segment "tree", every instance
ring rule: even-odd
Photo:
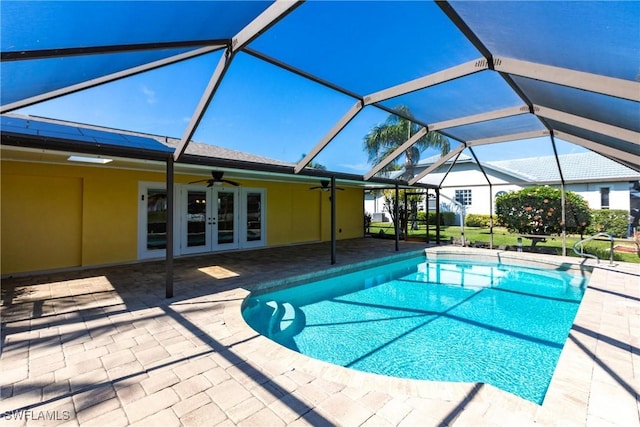
[[[410,214],[415,215],[417,214],[417,204],[423,200],[422,196],[418,195],[411,195],[407,196],[407,206],[404,202],[405,196],[405,190],[399,190],[398,203],[398,214],[399,218],[396,218],[395,211],[396,204],[395,195],[395,190],[383,190],[382,194],[384,200],[383,204],[386,211],[390,214],[392,221],[399,229],[401,233],[406,229]]]
[[[407,106],[399,106],[395,110],[403,116],[390,114],[384,123],[379,124],[373,127],[364,138],[364,149],[368,155],[368,161],[372,164],[377,164],[394,151],[413,135],[420,130],[421,126],[404,117],[412,118],[412,114]],[[450,151],[450,144],[447,138],[438,133],[429,131],[404,152],[404,167],[405,171],[402,176],[406,179],[412,178],[415,174],[415,167],[420,159],[420,153],[429,147],[439,148],[443,156]],[[382,170],[387,172],[393,170],[401,169],[400,163],[401,159],[397,158]]]
[[[541,235],[562,234],[562,211],[561,190],[545,186],[533,186],[514,192],[510,192],[497,197],[495,208],[498,221],[506,226],[509,230],[524,234]],[[590,221],[590,211],[587,203],[582,197],[575,193],[569,191],[565,193],[565,206],[566,228],[567,232],[582,234]]]
[[[306,167],[315,169],[320,170],[327,170],[326,166],[323,165],[319,163],[312,161],[308,163]],[[304,159],[306,156],[307,155],[303,153],[300,160]]]

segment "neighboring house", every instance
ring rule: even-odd
[[[559,188],[561,181],[555,156],[481,162],[487,178],[472,157],[462,154],[451,168],[452,160],[447,162],[421,180],[422,182],[441,186],[441,210],[446,211],[458,211],[458,206],[449,200],[454,200],[464,205],[467,214],[489,214],[493,212],[495,198],[504,192],[515,191],[531,185],[549,185]],[[631,216],[636,218],[640,209],[640,173],[594,152],[558,155],[566,190],[577,193],[587,201],[591,209],[616,209],[629,211]],[[438,160],[437,156],[422,160],[416,168],[416,175]],[[371,212],[383,205],[381,200],[366,200],[365,211]],[[428,208],[434,209],[433,202]]]
[[[1,175],[1,272],[3,276],[34,272],[123,263],[164,257],[167,245],[166,219],[167,215],[166,159],[172,155],[179,140],[169,138],[22,116],[2,116]],[[175,163],[173,248],[176,256],[331,240],[331,208],[330,193],[316,189],[323,178],[264,171],[266,165],[271,169],[294,169],[292,164],[210,145],[191,142],[186,151],[191,163]],[[336,203],[337,239],[363,237],[363,188],[341,181],[341,191]],[[224,173],[223,179],[234,182],[220,182],[207,186],[213,170]],[[86,145],[87,150],[100,150],[101,155],[80,154]],[[246,169],[232,166],[241,161]],[[212,159],[220,166],[210,166]]]

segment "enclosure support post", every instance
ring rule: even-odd
[[[561,185],[561,199],[562,213],[561,211],[562,217],[562,256],[567,256],[566,249],[566,206],[565,208],[566,199],[564,181]]]
[[[551,133],[550,137],[559,174],[560,175],[561,187],[562,225],[562,256],[566,256],[566,209],[565,205],[566,201],[565,188],[565,182],[564,178],[561,164],[558,157],[558,154],[553,133]]]
[[[426,221],[425,219],[426,225],[426,243],[428,244],[430,243],[429,228],[429,211],[430,213],[429,204],[429,191],[427,188],[425,195],[425,201]]]
[[[336,187],[335,176],[331,176],[331,190],[330,194],[331,212],[331,263],[332,265],[336,263],[336,196]]]
[[[494,226],[493,217],[494,206],[493,199],[493,191],[492,186],[490,181],[489,183],[489,187],[490,209],[490,236],[489,249],[493,249],[494,241],[494,235],[493,230]]]
[[[399,237],[400,229],[399,206],[399,187],[396,181],[395,188],[395,196],[394,213],[395,219],[394,223],[395,233],[395,250],[399,252]]]
[[[440,245],[441,241],[440,232],[440,226],[441,222],[440,217],[440,195],[439,188],[436,188],[436,204],[435,208],[436,230],[436,245]]]
[[[403,231],[405,238],[406,240],[408,236],[409,224],[408,226],[409,220],[409,214],[408,197],[406,189],[404,192],[403,203],[405,214],[405,219],[404,224]]]
[[[173,284],[173,242],[174,238],[173,234],[174,220],[174,159],[172,157],[167,160],[166,167],[166,200],[167,204],[166,223],[166,259],[165,263],[166,269],[166,274],[165,293],[167,298],[172,298],[174,293]]]

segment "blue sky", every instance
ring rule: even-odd
[[[358,26],[356,32],[345,14],[335,15],[321,2],[312,2],[301,7],[261,37],[250,47],[281,59],[337,84],[365,94],[440,70],[477,57],[478,53],[462,37],[449,21],[440,19],[440,11],[431,3],[380,3],[373,14],[368,8],[367,25]],[[194,136],[194,140],[287,161],[296,162],[313,148],[332,127],[355,103],[354,99],[242,53],[237,54]],[[219,52],[210,54],[25,108],[16,112],[181,138],[220,56]],[[362,174],[372,168],[362,150],[362,139],[373,126],[384,121],[389,114],[374,107],[366,107],[315,160],[333,171]],[[551,155],[553,151],[547,138],[523,142],[480,147],[475,151],[482,160]],[[301,26],[312,17],[319,28],[335,28],[321,35],[301,30]],[[558,141],[559,152],[583,151],[576,146]],[[441,113],[441,105],[417,106],[432,114]],[[467,96],[468,88],[455,88],[446,96]],[[386,101],[386,105],[393,107],[395,102],[413,102],[412,94],[402,99]],[[429,42],[430,48],[425,54],[416,54],[416,47]],[[418,16],[406,8],[427,8],[427,14]],[[377,37],[381,24],[393,37]],[[299,36],[286,43],[277,43],[293,32]],[[355,2],[349,5],[356,13],[361,4]],[[350,68],[341,66],[347,60],[356,65]],[[422,159],[437,153],[431,151],[422,154]],[[485,105],[489,109],[504,108],[499,105]],[[415,43],[397,43],[408,38]],[[474,111],[462,111],[460,115],[474,114]],[[490,102],[491,96],[477,96]],[[405,19],[393,19],[393,13]]]
[[[304,153],[309,153],[316,144],[351,107],[356,102],[351,98],[246,55],[238,54],[194,136],[194,140],[296,163]],[[198,58],[69,95],[19,110],[17,113],[59,118],[72,121],[174,137],[182,136],[219,57],[218,52],[204,57]],[[384,121],[389,114],[374,107],[366,107],[315,159],[334,171],[363,174],[372,168],[362,150],[362,139],[372,127]],[[476,154],[489,159],[552,155],[551,145],[546,137],[537,140],[476,148]],[[570,152],[578,150],[577,146],[556,141],[561,152]],[[434,151],[421,154],[423,158],[435,155]]]

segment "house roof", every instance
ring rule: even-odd
[[[81,145],[100,147],[108,146],[123,149],[123,154],[130,150],[136,150],[150,154],[154,153],[158,155],[173,153],[180,140],[179,139],[128,131],[50,119],[11,114],[0,116],[0,131],[5,137],[26,135],[43,141],[43,148],[55,149],[60,146],[56,143],[66,141]],[[254,163],[268,164],[293,167],[295,164],[213,145],[192,141],[187,148],[186,153],[191,155]]]
[[[562,174],[565,181],[606,180],[640,180],[640,173],[621,164],[593,152],[558,155],[558,160],[562,168]],[[554,156],[539,157],[486,162],[487,165],[507,172],[511,171],[519,175],[528,177],[531,182],[541,182],[560,179],[557,163]]]
[[[282,145],[308,154],[294,166],[294,173],[303,173],[307,165],[344,134],[349,124],[370,111],[395,112],[398,105],[407,106],[414,116],[408,118],[425,130],[438,131],[452,140],[451,152],[438,161],[443,163],[460,152],[482,146],[537,137],[558,138],[599,153],[640,171],[640,38],[640,2],[441,1],[437,2],[392,1],[332,2],[273,1],[159,2],[74,2],[5,0],[0,3],[1,34],[0,113],[4,113],[209,54],[218,59],[214,73],[205,77],[203,93],[175,149],[174,159],[180,161],[189,151],[195,133],[226,80],[237,76],[234,64],[245,59],[277,68],[294,79],[300,78],[329,90],[346,102],[335,107],[341,117],[316,141],[283,140]],[[403,154],[400,149],[359,177],[363,182],[375,178],[386,164]],[[318,102],[312,93],[300,92],[308,104]],[[422,176],[415,176],[408,184],[417,183]],[[303,117],[312,125],[316,116]],[[242,78],[257,79],[260,72]]]
[[[239,151],[204,143],[192,141],[188,146],[184,153],[199,156],[217,158],[242,162],[293,167],[295,164],[274,159],[254,154]],[[180,140],[176,138],[166,138],[164,142],[165,144],[175,150],[179,144]]]
[[[2,134],[4,143],[10,143],[12,139],[18,144],[27,140],[39,143],[43,148],[48,146],[52,148],[76,145],[84,145],[87,151],[102,151],[119,152],[133,156],[150,157],[162,157],[171,154],[174,150],[156,139],[147,135],[125,132],[119,132],[94,126],[84,126],[80,124],[70,123],[54,120],[38,119],[25,116],[3,115],[0,119],[0,130]]]
[[[561,178],[558,167],[559,162],[562,169],[562,178],[565,182],[620,181],[632,181],[640,179],[640,173],[619,163],[593,152],[584,152],[560,155],[557,162],[555,156],[545,156],[495,161],[489,161],[482,163],[483,168],[488,168],[513,177],[518,181],[539,182],[560,182]],[[472,157],[462,154],[456,159],[450,159],[438,168],[438,172],[448,169],[454,161],[458,164],[477,163]],[[433,156],[418,162],[418,168],[425,169],[439,161],[440,156]]]

